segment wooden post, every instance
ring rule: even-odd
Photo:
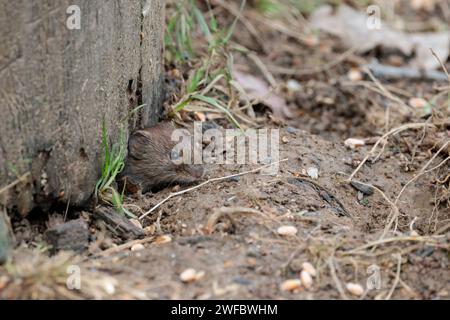
[[[101,149],[101,125],[104,118],[112,140],[117,139],[121,120],[137,106],[146,103],[145,107],[129,118],[125,128],[127,136],[130,130],[155,123],[161,108],[163,95],[162,62],[164,20],[164,0],[53,0],[31,1],[0,1],[0,189],[28,173],[27,178],[0,194],[0,205],[8,207],[16,206],[24,216],[35,206],[43,206],[55,200],[76,205],[83,205],[91,196],[100,171]]]

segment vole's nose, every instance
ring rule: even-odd
[[[200,165],[193,165],[191,169],[192,174],[195,178],[199,179],[203,177],[204,173],[204,170],[202,166]]]

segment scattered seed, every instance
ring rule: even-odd
[[[353,68],[347,73],[347,77],[348,77],[350,81],[354,82],[361,81],[363,78],[363,76],[361,72],[358,68]]]
[[[301,286],[301,281],[298,279],[288,279],[290,280],[285,280],[280,286],[280,290],[283,291],[293,291],[297,289]]]
[[[158,237],[157,237],[154,242],[156,244],[161,244],[168,243],[172,241],[172,239],[170,235],[163,235]]]
[[[205,275],[205,271],[198,271],[198,273],[195,269],[191,268],[187,268],[189,269],[185,269],[180,275],[180,280],[183,282],[187,283],[197,281],[204,277]]]
[[[139,251],[145,249],[144,245],[139,243],[137,243],[133,245],[130,249],[132,251]]]
[[[344,141],[344,145],[349,148],[352,149],[354,149],[361,146],[364,146],[365,144],[364,140],[353,138],[348,138],[348,139]]]
[[[311,274],[304,270],[302,270],[300,274],[300,276],[301,282],[306,289],[308,289],[312,287],[313,281]]]
[[[286,136],[282,136],[282,139],[281,139],[284,144],[285,142],[285,144],[289,142],[289,140]]]
[[[180,274],[180,279],[181,281],[186,283],[190,282],[195,281],[196,275],[196,270],[191,268],[189,268],[185,270]]]
[[[293,236],[297,234],[297,228],[293,226],[281,226],[277,229],[277,233],[280,235],[285,236]]]
[[[347,283],[346,286],[347,290],[352,294],[356,296],[362,296],[364,292],[364,291],[363,287],[359,284],[351,283]]]
[[[303,270],[309,273],[312,277],[316,277],[317,273],[316,269],[314,267],[311,263],[307,262],[304,262],[302,265]]]
[[[113,278],[109,278],[109,277],[101,280],[100,284],[103,288],[106,293],[110,295],[113,295],[116,291],[117,280]]]

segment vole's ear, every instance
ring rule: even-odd
[[[161,122],[151,127],[148,127],[138,131],[139,132],[144,132],[152,136],[153,137],[157,137],[163,135],[165,136],[170,135],[175,128],[173,124],[168,121],[164,121],[166,122]]]
[[[148,131],[144,130],[138,130],[130,136],[128,144],[128,152],[129,156],[139,160],[145,158],[146,148],[149,142],[150,138],[150,134]]]
[[[175,127],[172,122],[168,121],[164,121],[157,124],[154,128],[158,130],[158,129],[162,131],[171,132],[175,129]]]

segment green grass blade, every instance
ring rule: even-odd
[[[237,120],[236,120],[228,109],[220,104],[216,99],[209,97],[197,94],[198,95],[193,95],[192,98],[198,100],[205,102],[221,111],[227,115],[230,120],[237,128],[242,129],[240,125]]]

